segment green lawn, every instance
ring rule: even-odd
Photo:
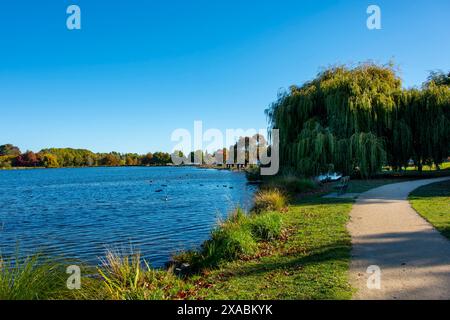
[[[447,181],[439,183],[433,184],[422,187],[414,191],[409,198],[414,209],[440,231],[445,236],[450,239],[450,181]]]
[[[315,197],[291,204],[289,211],[284,214],[284,222],[287,233],[284,239],[260,247],[259,257],[244,261],[240,260],[228,263],[218,269],[206,274],[200,282],[208,283],[205,288],[198,292],[198,297],[206,299],[350,299],[353,291],[348,283],[347,274],[349,266],[351,240],[346,228],[352,201],[344,200],[323,199]]]
[[[441,164],[440,169],[443,170],[449,170],[450,168],[450,162],[445,162]],[[434,171],[436,170],[436,166],[434,165],[430,166],[424,166],[423,169],[425,171]],[[409,167],[405,170],[409,171],[413,171],[417,170],[417,167]]]

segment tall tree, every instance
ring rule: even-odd
[[[17,156],[21,154],[21,152],[19,148],[11,144],[7,144],[3,145],[0,145],[0,156]]]
[[[423,163],[434,162],[437,166],[449,152],[450,148],[450,105],[450,90],[444,77],[435,77],[421,90],[404,90],[401,86],[401,82],[392,65],[380,66],[373,64],[362,64],[354,68],[350,68],[343,66],[331,68],[319,73],[317,77],[301,86],[292,86],[289,92],[281,94],[276,102],[266,110],[271,128],[280,129],[280,163],[282,168],[293,170],[304,175],[316,175],[333,169],[348,174],[356,173],[364,177],[368,177],[379,171],[384,163],[396,168],[404,167],[412,157],[420,167]]]

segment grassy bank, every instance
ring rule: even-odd
[[[348,220],[348,215],[351,208],[351,202],[339,200],[326,200],[314,197],[291,203],[288,211],[283,214],[285,233],[282,238],[270,243],[261,244],[256,255],[247,259],[234,261],[224,264],[219,268],[205,273],[201,281],[207,283],[206,289],[201,289],[198,293],[198,297],[206,299],[347,299],[351,297],[351,289],[347,281],[347,274],[349,263],[351,242],[345,226]]]
[[[424,186],[416,190],[410,195],[409,199],[414,209],[423,217],[427,220],[438,230],[445,236],[450,239],[450,180],[425,186]]]

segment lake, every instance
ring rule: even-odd
[[[161,267],[169,260],[171,255],[179,250],[196,248],[209,237],[211,229],[215,226],[219,218],[223,218],[238,204],[245,208],[250,208],[255,186],[248,185],[244,174],[222,170],[213,170],[188,167],[133,167],[105,168],[92,168],[13,170],[0,170],[0,253],[4,256],[14,255],[18,247],[21,255],[43,253],[52,257],[74,258],[97,266],[108,248],[125,253],[138,250],[153,267]]]

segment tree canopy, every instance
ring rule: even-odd
[[[103,166],[129,166],[152,165],[166,165],[171,163],[171,159],[170,154],[162,152],[156,152],[154,155],[150,153],[146,155],[140,155],[133,153],[128,153],[122,154],[117,152],[103,153],[95,153],[89,150],[83,149],[61,148],[54,148],[44,149],[36,153],[29,151],[22,154],[18,148],[8,144],[0,147],[0,167],[45,167],[49,168],[66,167],[80,167]]]
[[[432,162],[438,165],[449,155],[450,143],[450,88],[443,84],[432,81],[421,89],[403,89],[401,81],[392,65],[362,64],[353,68],[343,66],[333,67],[320,72],[315,79],[300,86],[292,86],[288,92],[279,95],[278,99],[266,111],[270,127],[280,131],[280,163],[282,168],[293,170],[301,174],[311,176],[334,170],[349,174],[356,173],[364,177],[368,177],[379,171],[383,165],[389,164],[396,169],[406,165],[412,158],[420,168],[425,163]]]
[[[21,152],[19,148],[11,144],[7,144],[3,145],[0,145],[0,156],[16,156],[21,154]]]

